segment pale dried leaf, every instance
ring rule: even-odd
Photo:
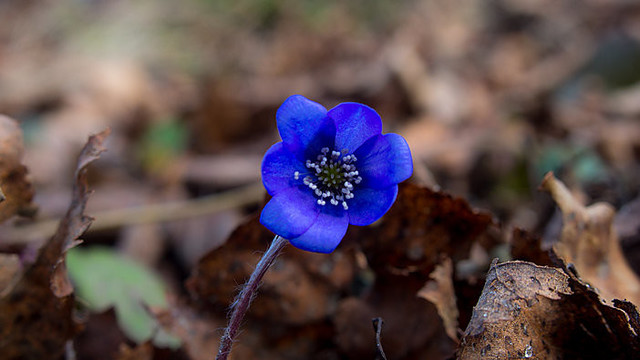
[[[441,264],[437,265],[435,269],[430,275],[431,281],[427,282],[423,288],[418,291],[417,296],[426,299],[435,305],[439,315],[442,319],[447,335],[456,342],[458,340],[457,333],[459,312],[456,303],[456,298],[452,280],[453,272],[453,265],[451,259],[446,257]]]
[[[636,304],[640,304],[640,281],[626,261],[622,252],[617,234],[613,226],[615,211],[611,205],[604,203],[597,203],[586,207],[575,199],[564,184],[554,177],[552,173],[548,173],[545,177],[541,186],[544,190],[549,192],[562,211],[563,217],[563,227],[560,239],[554,245],[554,250],[559,257],[569,264],[573,264],[580,278],[597,288],[604,299],[611,301],[615,299],[626,299]]]

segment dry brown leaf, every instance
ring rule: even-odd
[[[459,359],[520,359],[524,358],[539,359],[633,359],[640,349],[640,339],[637,328],[629,320],[638,317],[636,308],[629,303],[618,303],[617,308],[603,304],[596,293],[562,269],[542,266],[520,261],[513,261],[493,265],[488,274],[484,289],[463,337],[458,351]]]
[[[286,247],[264,278],[258,296],[251,306],[249,316],[269,321],[276,321],[281,324],[302,324],[320,320],[327,317],[335,306],[334,291],[345,291],[353,278],[355,263],[351,255],[339,249],[330,255],[325,255],[306,252],[292,247]],[[187,287],[193,296],[203,305],[224,313],[237,294],[238,285],[246,281],[262,255],[261,251],[266,250],[273,235],[260,224],[256,215],[244,224],[238,227],[223,246],[208,253],[201,259],[187,283]]]
[[[67,250],[77,244],[77,239],[90,225],[91,219],[83,214],[89,192],[85,173],[87,165],[98,158],[99,154],[104,150],[102,144],[109,132],[108,130],[90,138],[79,157],[72,200],[67,213],[62,220],[56,233],[40,250],[37,259],[24,273],[22,277],[8,294],[0,299],[0,336],[3,340],[0,344],[0,352],[5,359],[33,359],[56,358],[62,354],[67,340],[77,333],[79,327],[72,319],[74,302],[71,296],[72,289],[64,268],[64,257]]]
[[[490,233],[493,226],[492,216],[473,210],[465,200],[437,191],[409,183],[401,184],[397,202],[376,226],[350,229],[345,241],[361,248],[375,274],[375,284],[364,298],[347,298],[341,302],[333,318],[336,330],[336,341],[341,350],[352,358],[372,358],[370,320],[374,317],[385,318],[385,334],[382,340],[385,351],[389,358],[417,358],[444,359],[453,355],[456,326],[446,325],[433,304],[415,296],[428,280],[443,255],[455,262],[469,258],[473,243],[489,248],[498,242]],[[472,308],[467,309],[462,309],[470,314]],[[465,296],[469,289],[464,288]]]
[[[86,176],[86,169],[88,165],[99,158],[100,154],[107,150],[103,145],[106,138],[110,133],[110,128],[98,134],[91,136],[81,152],[78,158],[71,204],[66,214],[63,218],[56,233],[50,241],[44,246],[36,263],[40,262],[47,264],[52,263],[54,271],[51,277],[51,288],[54,294],[59,297],[65,297],[72,293],[73,289],[68,278],[64,261],[66,252],[80,243],[79,237],[88,229],[92,222],[92,218],[84,214],[89,192]]]
[[[445,258],[441,264],[440,263],[430,275],[431,280],[425,284],[425,286],[418,291],[417,296],[426,299],[435,305],[439,315],[442,319],[447,334],[453,341],[458,341],[457,330],[458,332],[458,319],[459,313],[456,304],[456,297],[453,285],[453,265],[450,258]]]
[[[492,217],[489,213],[473,210],[466,200],[440,191],[436,191],[410,183],[405,183],[400,186],[397,202],[375,227],[357,228],[350,234],[359,236],[348,236],[348,241],[354,241],[360,244],[372,268],[377,272],[389,272],[411,274],[420,274],[425,283],[440,260],[440,255],[445,254],[455,262],[468,258],[472,244],[478,243],[487,248],[491,247],[499,241],[490,234],[490,230],[494,225]]]
[[[421,298],[416,295],[424,283],[413,277],[403,275],[381,274],[376,279],[374,287],[366,298],[349,297],[341,301],[333,317],[336,334],[335,341],[341,351],[350,359],[372,359],[375,355],[375,349],[372,345],[371,320],[381,316],[385,322],[382,346],[389,359],[447,359],[454,355],[456,344],[447,334],[435,305]]]
[[[541,188],[549,192],[563,213],[563,226],[560,239],[553,247],[556,254],[568,264],[573,264],[580,278],[597,288],[604,300],[626,299],[636,304],[640,304],[640,281],[635,273],[631,269],[623,256],[618,237],[613,225],[615,214],[614,208],[610,205],[605,203],[598,203],[585,207],[574,198],[564,184],[554,177],[552,173],[548,173],[543,180]]]

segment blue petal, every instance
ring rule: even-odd
[[[312,157],[315,158],[322,147],[332,147],[334,143],[335,133],[335,125],[332,119],[327,116],[327,110],[321,105],[315,102],[311,101],[300,95],[294,95],[285,100],[276,113],[277,127],[286,149],[291,152],[302,161]]]
[[[349,223],[349,217],[346,211],[341,207],[330,205],[325,205],[319,214],[314,224],[304,233],[298,237],[290,239],[292,245],[303,250],[322,253],[330,253],[336,248],[346,233]]]
[[[335,148],[338,152],[346,148],[350,152],[354,151],[362,145],[367,140],[373,136],[380,134],[382,129],[382,120],[375,110],[365,105],[357,103],[342,103],[330,110],[328,114],[335,122],[336,131]]]
[[[270,195],[275,195],[280,191],[300,184],[301,180],[294,180],[294,174],[296,170],[304,173],[308,171],[303,163],[298,160],[293,154],[284,148],[283,142],[278,142],[271,147],[265,154],[262,161],[261,171],[262,175],[262,182]]]
[[[268,202],[261,213],[260,222],[267,228],[276,234],[288,239],[297,237],[309,229],[318,216],[319,210],[314,196],[308,188],[292,187],[280,191]]]
[[[358,159],[356,165],[361,177],[363,186],[378,189],[385,188],[403,181],[410,177],[413,171],[413,165],[410,150],[407,143],[400,135],[394,134],[388,134],[374,136],[367,141],[358,149],[354,153]]]
[[[349,222],[354,225],[369,225],[384,215],[390,208],[397,197],[398,189],[398,185],[393,185],[385,189],[358,188],[354,192],[354,198],[348,201],[349,209]]]
[[[390,133],[383,136],[389,141],[391,147],[390,158],[389,160],[392,164],[392,168],[389,175],[394,183],[399,183],[411,177],[413,170],[413,162],[411,152],[408,144],[402,136],[392,133]]]

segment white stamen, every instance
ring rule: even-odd
[[[348,150],[344,149],[340,152],[324,147],[316,158],[316,161],[306,160],[305,164],[306,168],[316,170],[303,177],[302,183],[310,189],[317,198],[316,203],[321,206],[324,206],[328,200],[330,204],[334,206],[341,205],[347,211],[349,207],[346,201],[354,198],[354,184],[358,185],[362,180],[356,168],[355,163],[357,159],[355,155],[349,154]],[[294,179],[299,180],[301,175],[300,171],[294,171]]]

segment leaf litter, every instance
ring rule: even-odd
[[[585,1],[577,8],[569,1],[535,3],[521,0],[469,1],[458,7],[445,0],[418,0],[391,7],[375,0],[366,6],[329,3],[291,7],[279,2],[261,7],[199,2],[178,6],[142,1],[135,9],[118,1],[75,4],[63,1],[47,6],[10,2],[0,4],[0,110],[21,121],[19,127],[10,121],[0,126],[0,187],[7,199],[0,206],[4,231],[0,231],[0,301],[5,304],[28,281],[35,301],[13,298],[23,313],[0,313],[2,331],[14,331],[0,346],[27,340],[40,346],[22,347],[21,358],[61,357],[97,358],[211,359],[237,287],[245,280],[273,235],[258,226],[259,194],[230,206],[219,216],[197,211],[197,221],[154,223],[153,235],[131,230],[131,223],[112,215],[128,205],[154,205],[170,199],[186,204],[214,192],[235,197],[229,190],[258,180],[260,155],[275,139],[273,115],[280,101],[295,92],[328,104],[351,100],[370,104],[383,115],[386,126],[408,138],[416,159],[414,183],[404,185],[392,211],[372,227],[350,229],[344,243],[330,256],[307,255],[289,247],[267,277],[244,326],[233,356],[243,359],[374,359],[379,349],[370,319],[384,318],[379,340],[388,359],[507,358],[634,358],[638,352],[638,215],[631,201],[640,189],[637,67],[629,66],[637,56],[637,3]],[[115,247],[114,252],[132,257],[147,248],[143,262],[160,273],[168,296],[168,308],[144,307],[166,330],[183,341],[178,351],[126,337],[116,319],[116,310],[88,314],[64,273],[65,240],[35,279],[35,264],[40,264],[35,238],[47,239],[23,216],[34,216],[36,203],[44,217],[63,217],[67,207],[68,179],[76,167],[73,158],[89,132],[108,126],[114,129],[99,168],[92,165],[87,175],[96,193],[92,200],[97,214],[109,209],[108,227],[98,227],[83,236],[88,242]],[[169,121],[177,127],[156,144],[147,137]],[[550,169],[567,185],[552,177],[544,181],[552,197],[532,191]],[[13,229],[26,230],[13,242],[3,241]],[[602,64],[602,55],[613,60],[613,71]],[[64,225],[85,228],[83,219]]]

